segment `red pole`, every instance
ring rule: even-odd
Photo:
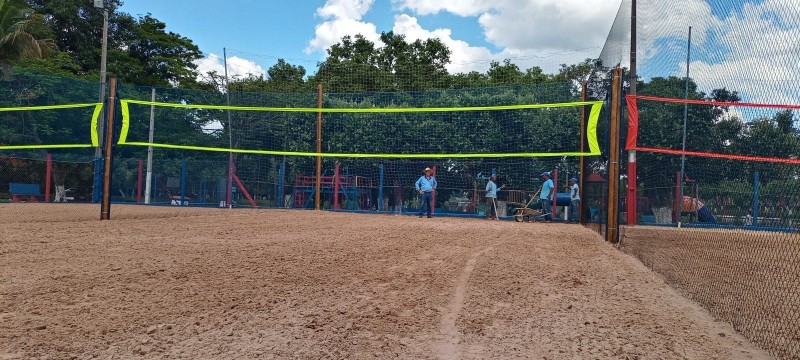
[[[553,196],[552,211],[552,217],[555,218],[556,214],[557,207],[558,181],[558,168],[555,168],[553,177],[554,185],[552,191],[554,192]]]
[[[143,170],[143,161],[139,159],[138,164],[138,172],[137,193],[137,203],[141,203],[142,186]]]
[[[52,167],[52,156],[51,154],[47,154],[46,163],[46,174],[45,197],[45,202],[50,202],[51,190]]]
[[[435,214],[436,202],[436,194],[438,190],[437,188],[437,191],[433,191],[431,195],[432,195],[431,202],[431,214]],[[432,168],[434,179],[437,175],[437,166],[434,165]],[[437,182],[438,184],[438,179]]]
[[[250,203],[252,207],[256,208],[258,207],[257,203],[253,197],[248,192],[238,176],[234,173],[233,178],[235,182],[239,187],[240,188],[242,193],[243,193]]]
[[[340,166],[338,163],[335,166],[334,181],[334,209],[338,210],[340,209],[339,200],[340,177],[339,175],[340,173]]]
[[[627,225],[632,226],[636,224],[637,214],[637,174],[636,155],[635,151],[629,152],[628,173],[628,190],[626,204],[627,217],[626,221]]]

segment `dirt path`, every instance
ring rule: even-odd
[[[677,294],[637,261],[601,241],[593,232],[577,226],[452,219],[283,211],[199,211],[180,218],[159,217],[158,208],[122,209],[130,218],[112,222],[5,223],[0,243],[0,358],[227,358],[438,358],[449,359],[518,358],[623,358],[758,359],[767,357],[722,322],[717,322],[701,309]]]
[[[493,250],[491,246],[474,254],[470,257],[460,275],[451,301],[441,319],[440,331],[442,338],[437,346],[437,356],[441,359],[459,359],[461,356],[459,345],[461,341],[461,332],[455,324],[464,306],[464,303],[467,296],[467,288],[470,276],[474,270],[477,259],[486,252]]]

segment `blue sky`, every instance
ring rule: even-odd
[[[491,61],[510,59],[522,69],[538,66],[551,73],[562,63],[573,64],[600,54],[622,0],[307,0],[303,1],[267,0],[236,0],[225,3],[207,0],[126,0],[122,10],[135,15],[150,13],[167,24],[167,29],[194,40],[206,57],[197,64],[201,71],[222,71],[222,48],[229,48],[229,70],[235,75],[262,74],[281,57],[315,72],[316,62],[324,58],[325,50],[343,36],[359,33],[376,42],[380,32],[391,30],[406,36],[408,40],[439,38],[452,50],[450,72],[486,71]],[[798,102],[798,85],[793,84],[800,74],[800,8],[800,0],[673,0],[639,2],[639,70],[642,77],[683,75],[685,71],[686,33],[689,26],[693,27],[693,57],[691,65],[692,76],[705,92],[720,87],[739,90],[748,100],[768,102]],[[627,66],[626,45],[621,44],[622,66]]]
[[[236,7],[220,7],[218,1],[204,0],[125,0],[122,10],[136,16],[149,13],[167,24],[168,30],[189,37],[198,45],[204,53],[221,52],[224,47],[255,54],[317,61],[320,56],[303,52],[314,35],[314,29],[321,19],[315,15],[317,8],[324,5],[325,1],[301,1],[291,2],[275,0],[236,0]],[[489,47],[496,52],[501,49],[487,42],[475,17],[463,17],[443,12],[438,14],[419,18],[420,24],[426,28],[435,28],[446,27],[452,30],[455,36],[474,45]],[[378,32],[391,30],[394,22],[394,8],[391,1],[375,1],[369,12],[364,16],[364,20],[376,24]]]
[[[293,2],[270,0],[236,0],[236,7],[220,7],[218,1],[204,0],[172,0],[166,1],[144,0],[126,0],[121,10],[136,16],[142,16],[149,13],[167,24],[167,29],[192,39],[205,54],[222,54],[223,48],[227,48],[231,56],[249,57],[266,69],[281,57],[309,68],[324,56],[321,51],[311,52],[305,51],[310,40],[315,37],[315,26],[322,21],[315,13],[326,1],[301,1]],[[494,51],[501,51],[498,47],[486,41],[475,17],[463,17],[443,12],[418,19],[420,23],[425,28],[437,28],[446,27],[452,30],[454,35],[474,45],[486,47]],[[392,30],[395,12],[391,1],[376,1],[362,20],[375,24],[378,32]]]
[[[293,58],[313,58],[302,52],[307,42],[314,34],[315,19],[314,14],[317,5],[310,1],[302,1],[292,2],[292,6],[284,6],[290,2],[271,0],[245,0],[237,1],[237,6],[220,6],[219,1],[201,0],[170,0],[166,1],[148,0],[125,0],[122,10],[134,15],[143,15],[149,13],[167,24],[167,29],[192,39],[204,53],[221,53],[224,47],[267,55],[278,55]]]
[[[490,0],[443,0],[435,2],[427,0],[314,0],[293,2],[272,0],[238,0],[222,7],[219,1],[201,0],[125,0],[121,10],[136,15],[151,14],[167,24],[167,29],[192,39],[210,59],[201,66],[204,70],[217,68],[224,47],[228,49],[228,56],[237,58],[234,73],[261,72],[281,58],[313,70],[317,61],[323,59],[325,49],[343,35],[361,33],[375,41],[380,32],[393,30],[404,34],[410,39],[440,37],[453,51],[451,71],[486,71],[491,60],[516,59],[522,69],[537,65],[553,72],[560,63],[597,56],[620,1],[594,0],[506,0],[506,5],[496,5]],[[582,13],[583,25],[578,27],[567,17],[561,20],[544,10],[561,3],[592,3],[594,10]],[[539,15],[528,20],[517,15],[521,7]],[[546,36],[542,34],[563,27],[558,36]],[[550,41],[529,41],[525,39],[545,39],[551,37]],[[565,10],[574,5],[566,4]]]

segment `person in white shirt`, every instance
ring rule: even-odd
[[[486,198],[487,202],[486,219],[492,219],[499,220],[496,206],[497,192],[499,190],[505,188],[505,184],[498,188],[497,183],[497,175],[493,174],[487,183],[486,188]]]
[[[580,203],[580,194],[578,181],[575,177],[570,180],[569,192],[571,201],[569,207],[568,218],[568,222],[579,222],[579,214],[578,214]]]

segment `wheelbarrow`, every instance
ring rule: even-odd
[[[532,222],[534,218],[542,217],[543,215],[540,211],[529,208],[530,204],[537,198],[539,191],[537,191],[525,205],[521,207],[514,208],[513,212],[513,216],[516,222],[523,222],[525,221]]]

